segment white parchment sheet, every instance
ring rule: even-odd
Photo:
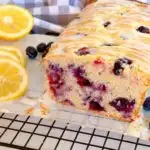
[[[73,108],[66,107],[56,104],[50,100],[50,99],[47,95],[44,85],[44,72],[42,64],[42,60],[40,56],[34,60],[29,60],[27,57],[27,68],[29,75],[29,84],[28,91],[25,96],[20,99],[16,101],[11,101],[0,103],[0,110],[1,112],[18,114],[29,115],[37,116],[46,118],[51,119],[61,120],[70,123],[78,124],[84,127],[85,126],[93,127],[98,128],[105,130],[114,131],[125,134],[142,138],[148,140],[150,137],[149,123],[148,119],[150,119],[150,114],[146,113],[145,112],[144,114],[142,110],[141,116],[139,119],[132,123],[128,123],[117,121],[113,119],[104,118],[101,116],[95,116],[89,113],[73,109]],[[34,34],[36,35],[29,35],[25,38],[24,39],[17,42],[8,42],[0,41],[0,45],[8,45],[15,46],[19,48],[25,53],[25,50],[27,46],[32,46],[36,47],[38,43],[44,42],[48,43],[48,42],[57,40],[56,37],[49,36],[43,35],[38,35]]]

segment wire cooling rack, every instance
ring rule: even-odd
[[[0,149],[4,150],[5,147],[10,148],[14,150],[51,150],[128,150],[150,150],[150,143],[133,137],[123,135],[113,132],[106,131],[100,130],[93,128],[81,128],[81,126],[73,124],[69,124],[61,121],[49,120],[36,117],[16,115],[14,114],[10,114],[0,113]]]

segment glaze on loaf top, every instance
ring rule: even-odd
[[[56,54],[62,54],[64,53],[70,55],[81,55],[79,54],[88,55],[95,55],[100,54],[106,59],[110,59],[114,60],[120,57],[126,56],[134,60],[135,64],[139,66],[141,70],[149,74],[150,74],[150,61],[149,63],[150,57],[150,5],[142,4],[135,2],[125,1],[125,3],[103,2],[98,1],[94,3],[87,6],[81,13],[78,18],[71,22],[59,38],[57,42],[53,44],[47,56],[48,57],[51,53]],[[83,51],[84,48],[84,52],[81,53],[81,49]]]

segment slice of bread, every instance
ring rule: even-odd
[[[125,121],[133,121],[139,116],[141,107],[143,103],[145,94],[150,83],[150,19],[149,6],[134,2],[124,0],[126,3],[108,1],[104,2],[100,1],[87,6],[80,15],[80,17],[69,24],[69,25],[61,35],[56,43],[54,43],[48,53],[45,59],[45,64],[48,87],[47,89],[52,97],[55,101],[64,105],[69,105],[78,109],[81,109]]]

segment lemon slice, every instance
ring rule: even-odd
[[[20,61],[20,63],[23,64],[21,65],[25,67],[26,65],[26,59],[24,55],[21,51],[22,50],[17,49],[19,48],[8,46],[0,46],[0,51],[5,51],[11,53],[11,54],[16,56]]]
[[[11,59],[12,60],[18,63],[20,63],[20,61],[17,57],[17,56],[14,55],[9,53],[9,52],[4,51],[0,51],[0,59],[3,58]]]
[[[31,14],[25,9],[21,7],[14,5],[1,5],[0,8],[0,38],[6,40],[15,40],[20,39],[26,35],[30,32],[33,26],[33,18]]]
[[[14,100],[25,94],[24,93],[26,92],[28,84],[28,76],[26,71],[21,65],[14,61],[9,59],[2,59],[4,58],[0,59],[0,101]]]

